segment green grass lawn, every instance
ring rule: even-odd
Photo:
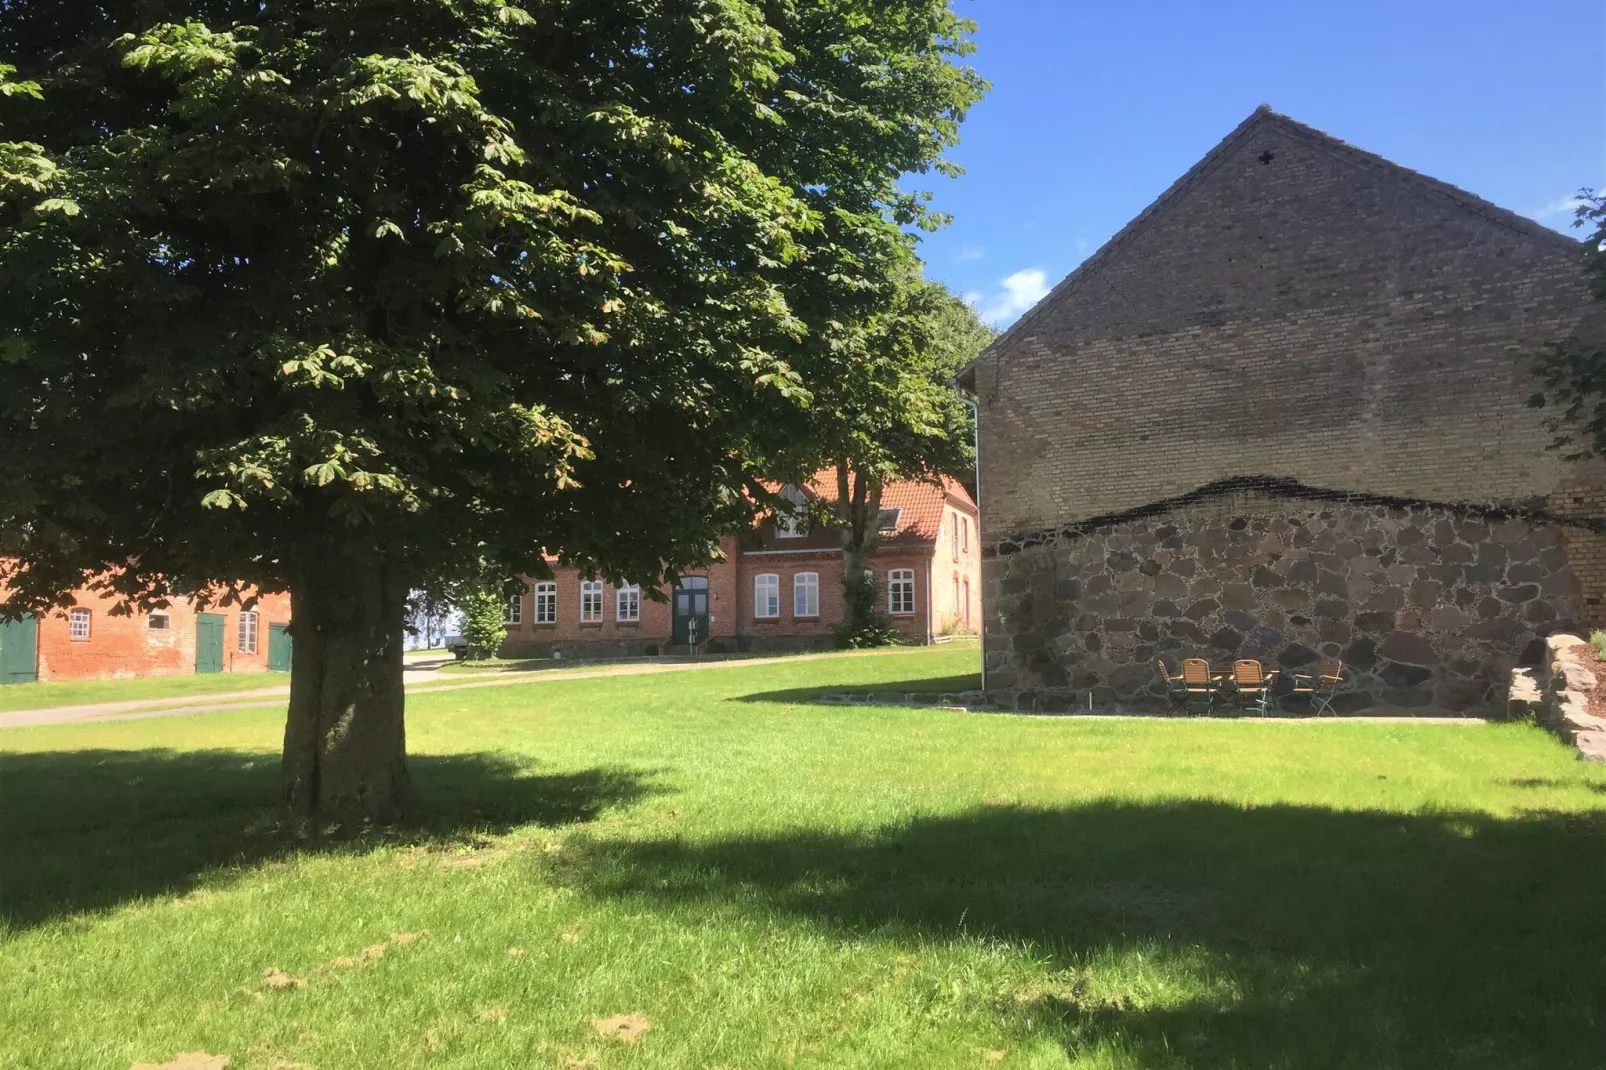
[[[405,831],[348,840],[282,828],[272,810],[281,722],[269,711],[0,731],[0,1067],[124,1067],[195,1050],[227,1055],[240,1068],[583,1068],[1396,1067],[1585,1068],[1606,1064],[1606,776],[1534,727],[1053,719],[808,704],[812,690],[907,690],[907,682],[968,674],[974,647],[413,695],[408,735],[425,822]]]
[[[289,686],[289,674],[264,672],[243,672],[129,679],[47,681],[0,686],[0,712],[96,703],[173,698]]]

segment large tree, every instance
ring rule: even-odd
[[[974,470],[972,414],[955,393],[952,377],[994,337],[972,308],[938,282],[924,278],[912,256],[904,255],[882,275],[884,293],[865,299],[858,315],[834,321],[825,335],[841,365],[839,372],[813,379],[814,403],[792,414],[799,425],[791,468],[798,474],[829,468],[834,481],[816,508],[839,532],[843,555],[844,613],[838,636],[854,645],[891,634],[875,611],[876,592],[865,576],[878,539],[882,496],[887,484],[910,479],[938,483],[944,477],[968,477]]]
[[[0,0],[0,441],[0,554],[10,556],[11,613],[57,605],[93,575],[136,608],[215,585],[291,591],[296,655],[284,746],[284,801],[296,812],[348,822],[397,818],[408,796],[400,657],[408,591],[461,573],[542,571],[544,547],[616,579],[654,580],[707,560],[721,531],[746,517],[750,473],[785,449],[786,419],[833,368],[825,310],[834,293],[873,294],[906,226],[930,223],[923,199],[899,188],[902,175],[937,169],[981,83],[957,64],[971,27],[938,0],[308,0]]]

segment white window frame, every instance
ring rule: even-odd
[[[557,586],[555,582],[538,582],[533,585],[534,599],[533,623],[540,625],[555,625],[557,621]]]
[[[952,556],[954,560],[958,560],[960,556],[960,530],[958,517],[952,517],[951,532]]]
[[[962,535],[961,542],[961,547],[964,552],[968,552],[970,548],[970,526],[968,517],[960,517]]]
[[[238,653],[249,654],[258,653],[259,615],[256,611],[244,611],[239,614],[237,626],[237,636],[236,649]]]
[[[640,589],[638,584],[630,583],[616,588],[616,620],[620,622],[638,622],[640,618]]]
[[[954,607],[957,615],[959,610],[960,602],[960,578],[956,573],[953,577],[953,590],[952,594]]]
[[[503,624],[509,626],[521,626],[523,621],[522,612],[522,606],[523,594],[519,593],[508,597],[508,601],[504,607]]]
[[[893,569],[888,572],[888,608],[889,614],[902,616],[916,613],[914,569]]]
[[[776,619],[780,616],[780,578],[778,574],[765,573],[754,576],[754,617],[761,620]]]
[[[69,630],[69,639],[76,641],[88,641],[91,637],[91,611],[86,608],[76,607],[70,609],[68,614]]]
[[[169,613],[165,611],[155,611],[147,615],[147,630],[171,630],[171,618]]]
[[[793,574],[793,596],[794,600],[793,613],[794,618],[812,618],[820,616],[819,577],[818,572],[801,572]]]
[[[962,579],[962,619],[964,624],[968,626],[971,622],[970,591],[970,582],[968,576]]]
[[[784,513],[777,511],[774,515],[774,525],[777,538],[786,539],[804,538],[808,533],[808,515],[801,511],[806,502],[804,495],[794,485],[788,485],[781,490],[781,495],[799,511]]]
[[[603,583],[599,580],[582,580],[580,584],[580,623],[600,623],[603,619]]]
[[[879,510],[877,522],[877,533],[883,535],[889,535],[896,534],[901,524],[901,508],[884,508]],[[882,522],[888,514],[892,515],[890,525]]]

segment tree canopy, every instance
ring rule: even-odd
[[[910,245],[907,229],[939,223],[903,175],[952,169],[942,158],[983,84],[962,65],[970,26],[939,0],[378,0],[4,0],[0,52],[0,438],[19,447],[0,470],[0,553],[12,558],[10,612],[56,604],[93,574],[136,606],[216,584],[292,591],[297,649],[286,743],[286,802],[348,821],[394,817],[406,795],[399,656],[407,590],[457,570],[542,573],[546,549],[617,579],[650,581],[706,560],[720,532],[746,517],[750,474],[787,450],[794,415],[864,354],[834,344],[837,317],[873,308]]]
[[[1556,438],[1552,444],[1570,459],[1581,460],[1606,455],[1606,348],[1592,338],[1561,339],[1547,346],[1539,358],[1537,372],[1545,388],[1530,398],[1532,407],[1553,409],[1548,423]],[[1606,195],[1586,188],[1579,193],[1574,225],[1591,233],[1583,248],[1583,265],[1593,297],[1606,302]]]

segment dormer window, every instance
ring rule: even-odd
[[[880,509],[878,516],[878,533],[884,535],[895,534],[898,530],[901,519],[901,508],[896,508]]]
[[[780,496],[792,505],[792,509],[787,511],[777,511],[774,517],[776,538],[802,538],[808,534],[808,520],[805,495],[794,485],[788,484],[780,491]]]

